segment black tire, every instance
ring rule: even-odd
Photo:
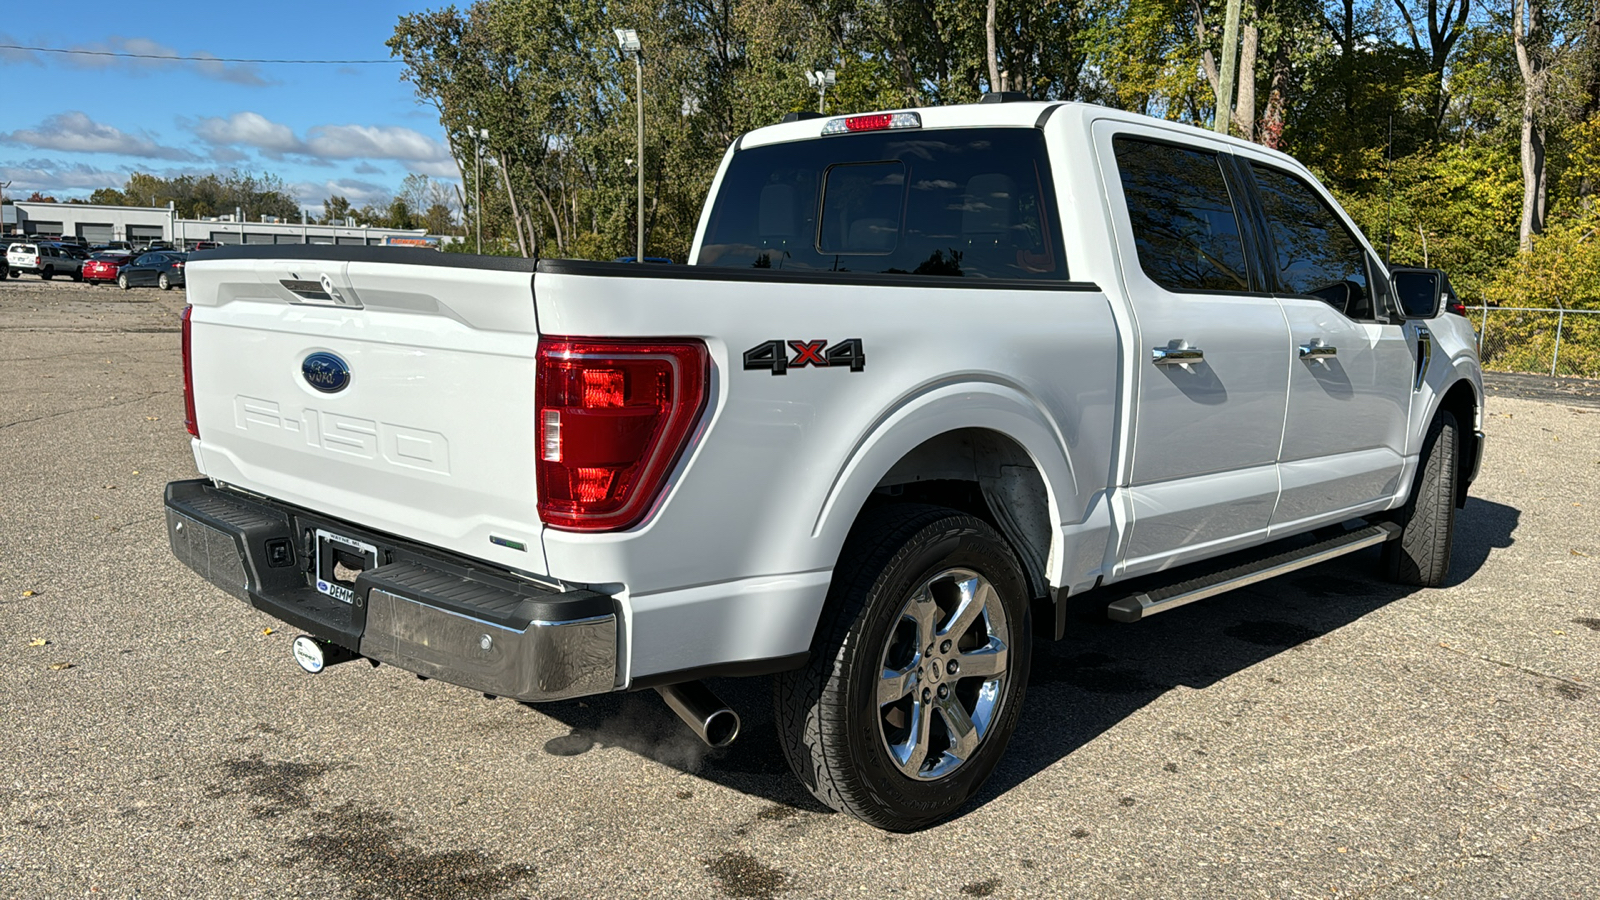
[[[72,278],[74,282],[83,282],[83,277],[80,271],[76,271],[72,274]]]
[[[822,803],[889,831],[913,831],[954,815],[979,789],[997,764],[1020,718],[1031,655],[1030,610],[1022,571],[1007,543],[985,522],[943,507],[898,504],[867,513],[854,528],[837,567],[806,667],[777,675],[773,701],[780,743],[793,772]],[[953,591],[963,582],[940,580],[953,573],[971,587],[986,581],[994,596],[967,625],[942,633],[955,621]],[[955,721],[945,710],[958,703],[977,742],[959,757]],[[1001,675],[972,674],[978,657],[996,646],[996,634],[1004,634],[1002,659],[988,658]],[[892,658],[908,641],[918,647],[931,633],[934,655]],[[906,737],[907,762],[893,756],[891,733]],[[920,718],[923,740],[917,749],[914,728],[906,735],[893,730]],[[899,700],[881,702],[882,683],[899,684]],[[987,704],[986,725],[973,726],[977,703]],[[887,666],[910,673],[895,683],[883,678]],[[918,608],[932,612],[926,624],[906,612]],[[992,700],[977,696],[991,682],[996,683]],[[968,659],[966,676],[950,663]],[[936,598],[920,607],[918,597]],[[949,669],[939,670],[940,653]]]
[[[1384,544],[1383,568],[1386,578],[1401,584],[1438,588],[1445,582],[1450,566],[1456,508],[1456,493],[1458,473],[1459,425],[1451,412],[1441,410],[1431,424],[1423,446],[1421,463],[1411,495],[1393,520],[1402,527],[1401,537]]]
[[[47,268],[41,271],[41,279],[47,281],[52,279],[54,274],[53,269]]]
[[[172,286],[167,274],[163,273],[158,276],[158,285],[162,291],[170,291]]]
[[[121,290],[126,291],[130,289],[131,285],[126,273],[121,273],[117,279],[117,284]]]

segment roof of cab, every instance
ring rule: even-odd
[[[915,112],[922,118],[922,129],[985,127],[1036,127],[1049,118],[1059,118],[1074,115],[1084,119],[1111,119],[1157,127],[1174,133],[1176,137],[1193,137],[1230,144],[1270,156],[1292,161],[1291,157],[1261,145],[1194,126],[1093,104],[1059,101],[1013,101],[998,103],[978,103],[872,111],[853,111],[781,123],[752,130],[741,137],[735,146],[741,149],[792,141],[820,138],[825,124],[836,119],[879,112]]]

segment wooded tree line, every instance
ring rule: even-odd
[[[133,173],[122,188],[99,188],[89,196],[87,203],[124,206],[164,206],[173,203],[180,217],[191,218],[234,214],[239,209],[252,218],[267,215],[298,219],[300,212],[298,202],[280,177],[269,173],[258,174],[236,169],[225,175],[208,174],[203,176],[184,175],[168,178],[146,173]]]
[[[180,218],[196,218],[241,213],[246,220],[257,221],[262,216],[273,216],[296,222],[302,215],[301,198],[277,175],[265,172],[258,174],[236,169],[225,175],[181,175],[168,178],[141,172],[132,173],[122,188],[99,188],[84,203],[126,206],[164,206],[172,202]],[[402,229],[425,228],[432,234],[452,234],[460,232],[457,213],[460,198],[453,186],[418,173],[408,174],[391,200],[354,206],[347,197],[335,193],[323,200],[321,216],[308,217],[311,222],[326,224],[352,219],[361,224]]]
[[[401,17],[389,44],[423,101],[435,106],[463,172],[467,200],[482,189],[485,237],[523,255],[607,258],[633,252],[634,68],[618,49],[612,28],[635,27],[643,40],[647,253],[684,259],[705,192],[724,151],[739,133],[819,103],[803,72],[833,67],[839,82],[826,95],[829,113],[968,102],[1001,86],[1041,99],[1081,100],[1209,127],[1217,110],[1225,0],[482,0]],[[1316,170],[1394,263],[1442,265],[1469,299],[1600,306],[1597,193],[1600,189],[1600,0],[1242,0],[1236,88],[1230,100],[1231,133],[1289,152]],[[474,153],[484,154],[483,183],[475,187]]]

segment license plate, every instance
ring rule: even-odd
[[[366,543],[320,529],[316,531],[316,590],[345,603],[355,603],[354,584],[359,573],[377,566],[377,548]]]

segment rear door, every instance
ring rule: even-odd
[[[1100,121],[1094,135],[1113,217],[1123,279],[1136,321],[1137,335],[1132,464],[1127,491],[1131,527],[1125,537],[1119,574],[1135,575],[1220,552],[1265,536],[1279,490],[1276,462],[1282,438],[1289,373],[1284,351],[1289,336],[1279,304],[1263,287],[1251,261],[1255,247],[1242,225],[1248,209],[1225,146],[1192,141],[1180,145],[1162,130],[1122,122]]]
[[[1391,315],[1386,280],[1375,259],[1329,199],[1302,175],[1259,160],[1248,165],[1264,216],[1269,272],[1290,328],[1290,390],[1280,469],[1282,494],[1272,520],[1272,533],[1292,533],[1385,505],[1397,490],[1404,456],[1415,363],[1411,339],[1399,319]]]
[[[523,571],[544,572],[534,480],[534,374],[538,335],[533,307],[531,261],[509,260],[493,269],[452,265],[453,258],[428,251],[356,249],[357,258],[197,259],[187,266],[188,295],[192,303],[192,354],[199,435],[195,451],[203,473],[218,480],[387,533],[443,547]]]

